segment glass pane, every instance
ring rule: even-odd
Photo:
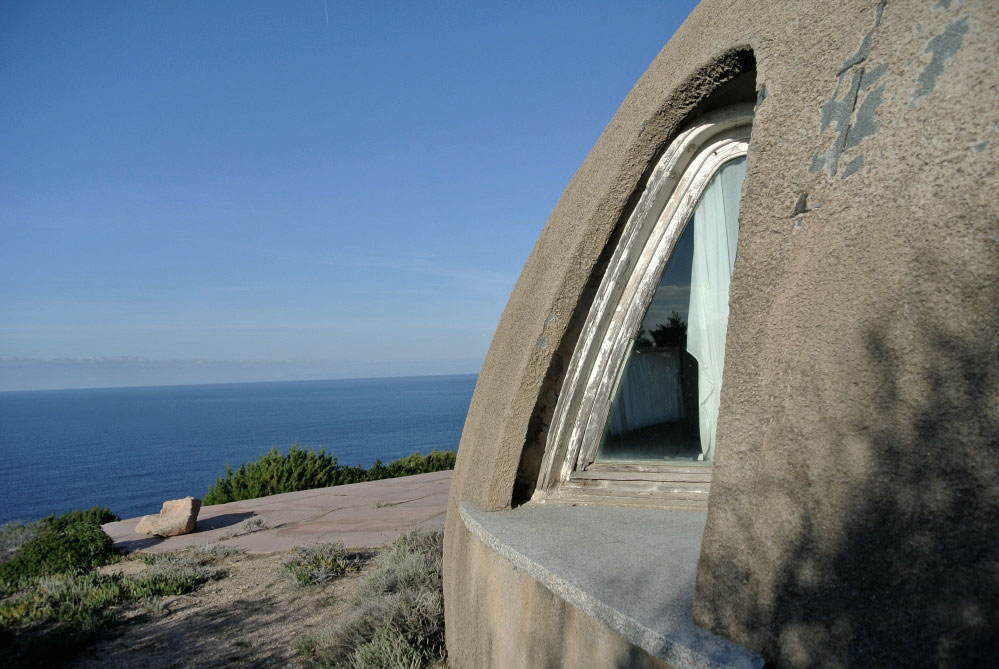
[[[630,461],[692,463],[712,460],[728,312],[728,287],[734,262],[738,228],[738,200],[745,171],[744,157],[725,163],[707,185],[664,270],[620,374],[596,458],[598,462]]]

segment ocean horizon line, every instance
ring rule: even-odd
[[[416,376],[294,380],[17,391],[0,393],[0,451],[5,459],[0,472],[0,489],[7,491],[11,502],[0,510],[0,523],[105,505],[124,518],[156,512],[163,500],[202,495],[223,472],[225,462],[235,466],[255,460],[275,446],[283,453],[294,443],[335,454],[340,464],[370,468],[377,459],[385,463],[419,452],[456,449],[477,378],[475,374],[440,374]]]
[[[270,380],[236,381],[192,383],[140,384],[131,384],[104,386],[84,386],[34,389],[14,389],[0,390],[0,395],[11,394],[30,393],[35,394],[42,393],[93,390],[132,390],[170,388],[193,388],[258,385],[272,385],[296,383],[317,383],[379,380],[433,378],[442,378],[473,377],[478,376],[479,372],[422,374],[389,374],[365,376],[348,376],[338,377]]]

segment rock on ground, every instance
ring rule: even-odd
[[[158,515],[147,515],[140,520],[135,529],[136,533],[167,537],[190,533],[194,530],[201,503],[199,499],[190,496],[181,499],[165,501]]]

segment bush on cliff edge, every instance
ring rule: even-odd
[[[378,459],[371,468],[339,465],[335,456],[322,449],[317,452],[313,449],[304,450],[293,444],[286,455],[282,455],[275,446],[256,461],[243,464],[236,471],[226,464],[225,474],[216,480],[204,497],[204,505],[211,505],[261,497],[275,494],[434,472],[452,469],[455,463],[456,452],[434,450],[424,456],[418,452],[383,465]]]
[[[25,579],[68,572],[82,572],[107,563],[116,556],[112,540],[100,527],[104,523],[120,520],[118,516],[112,513],[105,507],[95,507],[91,509],[74,511],[58,516],[48,516],[30,526],[19,526],[20,533],[25,539],[15,550],[0,557],[0,593],[7,594],[14,592]]]

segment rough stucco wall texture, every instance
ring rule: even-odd
[[[882,10],[865,5],[848,27],[840,13],[829,12],[823,33],[845,36],[835,43],[774,40],[760,67],[768,93],[754,124],[750,173],[743,196],[739,257],[733,285],[717,462],[699,571],[695,621],[785,664],[812,665],[834,657],[847,664],[917,664],[994,659],[999,625],[999,480],[999,348],[999,236],[997,199],[997,3],[889,2]]]
[[[722,56],[739,47],[753,49],[761,98],[755,119],[741,208],[739,251],[734,276],[714,479],[698,576],[695,621],[782,664],[801,665],[829,660],[869,664],[983,659],[996,646],[999,564],[995,538],[999,529],[999,308],[999,176],[997,170],[999,4],[982,0],[851,2],[764,2],[703,0],[640,79],[563,194],[526,264],[497,329],[473,398],[458,454],[447,519],[445,589],[449,649],[460,667],[489,657],[473,650],[485,616],[459,575],[474,557],[456,507],[464,499],[487,511],[508,508],[530,420],[546,377],[566,362],[554,355],[574,345],[564,341],[592,273],[648,166],[697,102],[729,75]]]

